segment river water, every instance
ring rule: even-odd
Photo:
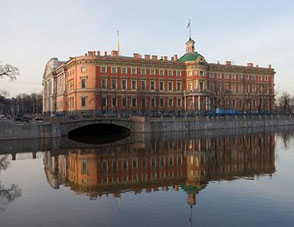
[[[269,129],[256,131],[220,131],[153,134],[134,134],[127,138],[111,143],[100,144],[75,142],[68,139],[5,141],[0,142],[0,226],[7,226],[205,226],[294,226],[294,129]]]

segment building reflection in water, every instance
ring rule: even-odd
[[[196,203],[196,194],[201,190],[205,188],[209,181],[233,180],[239,178],[253,179],[256,175],[271,175],[275,170],[275,157],[274,153],[275,141],[273,133],[263,134],[243,135],[229,137],[186,139],[154,140],[147,143],[134,144],[115,147],[72,149],[57,153],[48,151],[44,153],[44,162],[46,175],[49,183],[53,188],[59,188],[60,185],[68,186],[78,194],[86,194],[92,199],[97,199],[99,196],[111,194],[115,197],[120,198],[121,194],[127,191],[131,191],[138,193],[143,191],[150,192],[160,190],[183,189],[187,194],[187,202],[192,208]]]

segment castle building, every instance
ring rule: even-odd
[[[48,182],[52,187],[57,189],[62,185],[68,186],[78,194],[88,195],[91,199],[98,198],[104,194],[117,196],[127,191],[131,191],[137,194],[144,192],[163,190],[167,191],[171,189],[177,190],[182,189],[187,193],[187,204],[193,207],[196,203],[196,194],[207,187],[210,181],[230,181],[241,178],[252,179],[256,176],[271,175],[275,172],[275,138],[273,133],[267,134],[238,135],[233,137],[220,137],[163,139],[159,138],[141,143],[127,144],[116,146],[112,145],[90,148],[74,148],[48,151],[44,153],[44,168]]]
[[[218,108],[231,109],[244,112],[271,112],[274,107],[274,77],[275,73],[270,64],[266,69],[250,63],[245,66],[232,65],[230,61],[226,61],[225,64],[215,63],[208,63],[202,55],[195,51],[195,42],[190,38],[186,43],[186,52],[180,59],[176,54],[170,59],[166,56],[159,57],[154,55],[141,55],[136,53],[131,57],[121,56],[118,51],[111,51],[110,56],[107,52],[103,54],[98,51],[90,51],[83,56],[71,57],[67,62],[62,62],[55,58],[50,59],[45,68],[43,79],[43,113],[58,114],[67,112],[76,113],[91,111],[98,113],[112,112],[149,114],[155,112],[171,112],[188,111],[200,113],[207,111],[213,111]]]

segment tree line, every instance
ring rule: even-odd
[[[287,92],[283,92],[281,96],[277,99],[277,112],[281,114],[293,114],[294,112],[294,96]]]
[[[14,118],[21,118],[27,115],[31,115],[36,116],[42,114],[42,95],[40,94],[34,93],[29,95],[27,94],[20,94],[17,96],[12,98],[8,98],[2,95],[0,95],[0,114],[1,114]]]

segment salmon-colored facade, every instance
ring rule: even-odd
[[[54,151],[44,153],[44,162],[46,174],[49,183],[55,188],[62,184],[70,186],[72,190],[79,194],[85,194],[94,199],[106,194],[112,194],[118,196],[125,191],[133,191],[140,194],[143,191],[150,192],[164,189],[165,190],[182,188],[188,193],[187,201],[190,206],[195,204],[195,194],[206,187],[210,181],[231,180],[242,178],[252,179],[256,176],[263,175],[272,175],[275,171],[275,141],[274,134],[263,134],[241,135],[230,137],[208,138],[194,138],[176,139],[164,140],[159,138],[152,141],[117,146],[111,145],[98,148],[68,149],[65,153],[64,150],[59,154]]]
[[[274,71],[270,65],[266,68],[255,66],[251,63],[244,66],[231,65],[230,60],[223,64],[207,63],[204,57],[195,51],[194,41],[190,38],[186,44],[186,53],[180,58],[175,55],[169,59],[165,56],[159,58],[155,56],[134,54],[132,58],[119,55],[118,51],[113,51],[109,54],[96,51],[90,51],[83,56],[73,57],[61,64],[57,59],[54,65],[59,66],[54,68],[47,74],[47,65],[43,78],[43,86],[44,94],[50,89],[48,81],[52,79],[52,86],[56,87],[50,97],[44,95],[44,113],[62,113],[67,112],[74,113],[91,111],[97,113],[115,112],[126,113],[149,114],[156,112],[171,112],[190,111],[200,113],[206,111],[212,111],[217,108],[232,109],[244,111],[272,112],[274,105]],[[59,87],[59,95],[56,94]],[[51,101],[52,105],[48,105]]]

